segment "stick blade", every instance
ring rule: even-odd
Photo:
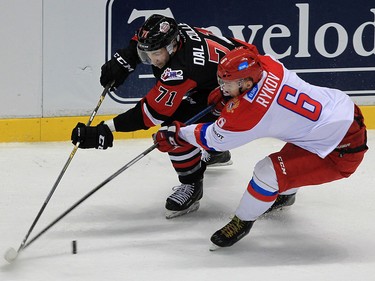
[[[4,256],[5,260],[9,263],[15,262],[14,261],[17,257],[18,256],[18,252],[13,248],[9,248],[5,253]]]

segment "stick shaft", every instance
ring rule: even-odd
[[[42,230],[27,243],[24,245],[23,249],[27,248],[31,244],[42,235],[58,222],[72,211],[77,207],[100,189],[119,175],[124,171],[133,165],[137,162],[156,148],[159,145],[156,143],[151,146],[133,159],[109,177],[102,182],[92,190],[79,200],[75,203],[68,209],[53,221]],[[195,122],[211,111],[214,106],[211,105],[184,123],[188,125]]]
[[[19,247],[17,252],[18,252],[23,248],[25,247],[25,244],[29,236],[40,218],[46,207],[61,180],[70,164],[78,148],[79,144],[79,142],[77,142],[69,156],[69,157],[66,162],[56,180],[52,188],[44,202],[36,217],[33,222],[27,233]],[[93,111],[87,123],[88,127],[92,122],[107,93],[111,87],[112,83],[106,86],[103,91],[97,104],[97,105]]]

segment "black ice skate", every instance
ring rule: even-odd
[[[243,221],[236,216],[234,216],[232,220],[226,225],[222,228],[214,233],[211,237],[211,241],[213,244],[209,250],[213,251],[221,247],[229,247],[231,246],[248,234],[253,225],[254,221]]]
[[[199,201],[203,195],[203,179],[191,184],[182,184],[173,188],[176,191],[166,199],[166,218],[168,219],[183,215],[198,210],[199,206]]]
[[[273,204],[265,213],[266,214],[275,211],[280,210],[284,207],[287,207],[293,205],[295,202],[296,193],[288,195],[278,195],[277,199],[276,200]]]
[[[233,163],[233,161],[231,159],[231,155],[230,151],[219,152],[213,151],[208,152],[203,150],[202,159],[206,164],[209,167],[219,166],[223,166],[232,165]]]

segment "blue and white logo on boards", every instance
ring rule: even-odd
[[[248,11],[240,6],[234,8],[233,13],[222,15],[226,4],[217,3],[213,6],[213,1],[190,0],[188,7],[181,1],[167,1],[167,6],[165,0],[153,0],[151,9],[149,1],[129,0],[108,0],[106,7],[106,48],[103,63],[111,58],[118,49],[127,47],[129,41],[147,18],[153,14],[162,14],[166,16],[175,18],[178,23],[186,23],[193,26],[205,28],[217,35],[236,38],[256,46],[261,54],[268,54],[279,60],[288,68],[295,71],[303,79],[313,84],[325,87],[337,88],[346,92],[349,96],[360,99],[362,104],[373,104],[375,95],[375,37],[375,7],[374,2],[369,0],[361,1],[361,5],[354,1],[334,0],[316,3],[311,0],[299,1],[277,2],[270,0],[256,0],[252,2],[258,10],[267,11],[267,17],[260,13],[254,13],[249,19]],[[116,101],[122,103],[134,103],[147,94],[150,89],[155,85],[155,79],[150,66],[139,64],[126,80],[115,92],[110,95]],[[203,17],[193,9],[198,5],[201,11],[211,11]],[[256,92],[251,92],[248,97],[250,101],[255,97]],[[358,11],[347,18],[346,11]],[[216,51],[214,47],[210,52],[214,56]]]

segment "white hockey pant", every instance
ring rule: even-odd
[[[269,157],[265,157],[264,159],[260,161],[255,165],[252,180],[257,187],[259,191],[265,194],[278,194],[279,189],[276,174],[271,160]],[[235,213],[241,220],[250,221],[254,221],[261,215],[267,211],[272,205],[275,201],[277,197],[275,197],[273,201],[267,201],[261,200],[255,197],[246,189],[241,200],[239,205]],[[298,190],[295,187],[294,189],[290,189],[280,194],[285,195],[294,193]]]

